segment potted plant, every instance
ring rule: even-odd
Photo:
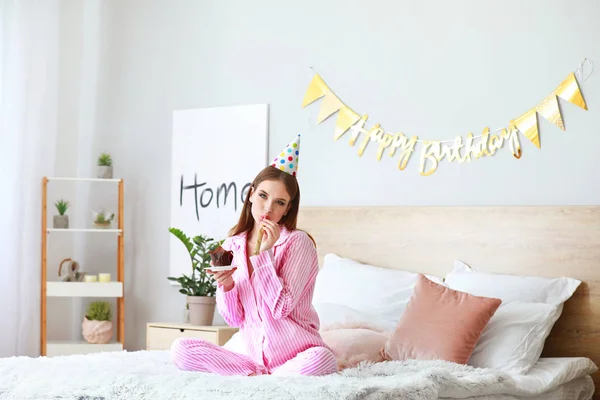
[[[98,168],[97,175],[98,173],[98,178],[103,179],[113,179],[113,171],[112,160],[110,155],[106,153],[102,153],[99,157],[97,162]]]
[[[205,271],[210,268],[210,262],[211,258],[209,252],[221,245],[223,241],[216,241],[212,238],[201,235],[190,238],[183,232],[175,227],[168,230],[183,243],[189,255],[192,269],[191,275],[184,274],[179,277],[169,277],[166,279],[177,282],[181,285],[179,292],[187,296],[187,304],[191,324],[198,325],[208,326],[212,325],[216,304],[216,283],[212,275]]]
[[[69,220],[68,215],[65,214],[71,203],[62,199],[55,202],[55,206],[59,214],[53,217],[53,227],[56,229],[68,229],[69,225]]]
[[[110,211],[106,211],[102,210],[104,211],[95,212],[93,213],[94,219],[94,224],[97,228],[102,229],[108,229],[110,228],[115,216],[114,213],[108,212]]]
[[[111,304],[107,301],[95,301],[89,304],[87,312],[82,323],[82,331],[84,339],[89,343],[96,344],[103,344],[107,343],[111,340],[113,335],[112,317]]]

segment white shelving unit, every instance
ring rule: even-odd
[[[119,179],[72,178],[66,177],[43,177],[42,182],[42,254],[41,273],[42,277],[41,298],[41,331],[40,340],[42,356],[55,356],[75,354],[85,354],[99,352],[123,350],[124,338],[124,300],[125,296],[124,289],[124,181]],[[47,237],[51,234],[78,234],[84,234],[112,234],[117,236],[117,281],[111,282],[56,282],[47,280]],[[118,184],[118,229],[58,229],[48,228],[47,213],[47,189],[50,181],[67,181]],[[117,298],[116,323],[116,341],[105,344],[91,344],[83,340],[65,341],[47,341],[47,301],[47,297],[94,297]]]
[[[123,286],[122,282],[111,282],[103,283],[95,282],[91,283],[85,282],[52,282],[50,281],[46,283],[46,297],[112,297],[117,298],[123,296]]]

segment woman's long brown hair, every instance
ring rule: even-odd
[[[300,199],[300,189],[296,178],[285,172],[271,166],[267,166],[255,177],[250,189],[255,190],[262,181],[279,181],[283,182],[290,197],[290,207],[288,211],[279,222],[280,225],[284,225],[288,230],[296,230]],[[246,232],[250,232],[254,226],[254,219],[251,212],[250,193],[249,191],[244,201],[240,217],[237,224],[229,230],[229,236],[234,236]],[[314,237],[308,235],[315,244]]]

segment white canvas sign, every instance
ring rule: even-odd
[[[170,191],[171,209],[170,226],[180,229],[191,237],[201,234],[206,235],[218,240],[226,238],[228,231],[236,224],[252,180],[258,172],[267,165],[268,148],[268,105],[253,105],[209,108],[205,109],[176,110],[173,114],[171,187]],[[179,276],[183,273],[191,274],[191,263],[186,249],[178,239],[170,234],[170,276]]]

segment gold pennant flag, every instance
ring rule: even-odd
[[[344,105],[339,111],[338,115],[334,134],[335,140],[339,139],[348,129],[361,119],[359,115],[353,111],[348,107]]]
[[[353,125],[360,119],[360,116],[343,103],[329,88],[319,75],[315,74],[308,88],[302,103],[302,108],[325,96],[321,106],[317,120],[317,124],[319,124],[339,110],[339,112],[334,133],[336,141],[341,136]]]
[[[559,107],[557,95],[553,93],[544,99],[541,103],[536,106],[536,111],[542,116],[550,122],[554,124],[562,130],[564,131],[565,127]]]
[[[540,149],[539,128],[537,114],[538,113],[546,119],[557,126],[562,130],[566,130],[564,124],[558,101],[558,97],[570,102],[586,110],[587,106],[584,100],[574,73],[570,73],[566,79],[554,90],[552,94],[546,97],[541,103],[518,118],[510,122],[533,143]]]
[[[523,133],[536,147],[540,148],[540,144],[538,126],[536,108],[533,108],[522,115],[513,121],[510,122],[515,125],[521,133]]]
[[[318,74],[315,74],[308,88],[302,103],[302,108],[310,104],[320,98],[324,96],[327,92],[331,92],[330,90],[322,79]]]
[[[345,105],[330,91],[325,94],[323,102],[322,101],[321,106],[317,120],[317,124],[319,124],[325,120],[343,107]]]
[[[581,92],[577,81],[574,73],[570,73],[568,77],[555,89],[554,93],[558,96],[565,100],[570,102],[586,110],[587,110],[587,106]]]

